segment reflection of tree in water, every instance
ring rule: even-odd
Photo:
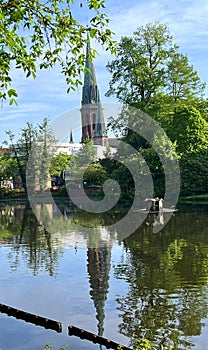
[[[11,233],[10,238],[10,243],[12,243],[12,251],[9,255],[10,259],[13,259],[12,266],[13,269],[17,269],[20,263],[20,257],[26,260],[29,268],[32,269],[34,275],[38,274],[41,269],[48,271],[51,276],[53,275],[58,263],[58,254],[60,254],[60,249],[53,244],[51,240],[52,240],[50,232],[47,232],[44,228],[38,221],[28,203],[23,205],[14,206],[13,211],[12,220],[7,221],[7,230]],[[1,218],[5,215],[1,215]]]
[[[17,229],[18,220],[15,219],[14,207],[9,205],[6,205],[1,208],[0,209],[0,243],[4,243],[2,244],[13,242],[13,228]]]
[[[203,320],[208,314],[207,290],[208,270],[208,237],[207,233],[208,219],[207,214],[178,213],[161,232],[153,235],[151,226],[143,224],[136,233],[124,241],[125,252],[122,260],[115,268],[115,274],[117,278],[125,279],[129,286],[128,295],[118,295],[117,299],[122,323],[119,328],[120,332],[131,339],[132,345],[137,338],[147,338],[155,345],[161,344],[169,345],[169,339],[176,349],[187,349],[191,347],[188,337],[200,335],[203,327]],[[8,209],[0,209],[0,217],[1,221],[0,236],[1,242],[12,243],[11,248],[12,252],[10,260],[13,264],[13,268],[18,268],[22,258],[27,261],[34,274],[38,274],[41,269],[47,270],[51,276],[55,273],[58,263],[58,257],[62,252],[59,242],[59,238],[47,232],[36,218],[28,205],[18,205],[7,213]],[[98,333],[102,334],[104,327],[104,308],[109,286],[109,279],[111,244],[99,242],[101,230],[94,227],[89,241],[87,254],[90,289],[90,294],[95,306],[98,323]],[[63,227],[63,231],[70,228],[73,221],[81,224],[85,223],[87,227],[106,223],[105,215],[100,221],[99,217],[87,217],[80,212],[73,213],[64,211],[67,217],[72,215],[71,220],[65,221],[57,220],[52,209],[40,205],[38,209],[47,218],[47,214],[51,219],[51,224],[55,229]]]
[[[115,268],[115,274],[117,278],[125,279],[129,286],[129,290],[126,296],[118,295],[117,299],[122,323],[119,327],[120,332],[130,338],[133,345],[135,339],[146,338],[155,346],[173,344],[175,349],[188,349],[194,345],[189,341],[191,336],[201,335],[203,324],[202,320],[208,316],[207,288],[208,268],[208,239],[207,234],[208,218],[202,215],[199,221],[199,215],[191,213],[182,215],[178,215],[158,234],[152,234],[152,229],[144,224],[136,233],[124,241],[126,251],[121,262]]]
[[[20,239],[19,244],[23,243],[22,254],[27,260],[30,268],[33,270],[33,274],[37,274],[40,269],[44,268],[45,271],[48,271],[51,276],[54,274],[54,270],[57,268],[58,258],[58,254],[59,252],[56,248],[55,250],[51,240],[51,233],[45,230],[38,221],[36,217],[31,210],[30,206],[26,206],[24,212],[22,223],[22,227]],[[24,250],[24,246],[28,247],[29,249]],[[41,211],[43,208],[40,207]]]
[[[82,211],[77,211],[62,203],[58,207],[62,215],[59,215],[56,208],[53,204],[39,204],[35,205],[36,216],[33,211],[28,203],[20,204],[7,205],[0,207],[0,243],[11,243],[10,261],[12,258],[12,268],[17,270],[22,259],[26,260],[29,268],[32,269],[34,274],[37,274],[39,270],[43,269],[49,272],[50,275],[53,275],[58,263],[58,255],[63,253],[62,245],[68,244],[67,238],[70,240],[70,235],[72,231],[76,233],[76,227],[72,226],[77,224],[81,226],[92,227],[92,235],[91,240],[95,238],[95,242],[91,241],[91,244],[94,246],[99,238],[99,227],[105,225],[105,217],[92,215],[88,215]],[[83,239],[87,239],[88,237],[83,230]],[[47,222],[47,231],[44,227]],[[97,231],[98,236],[95,235]]]

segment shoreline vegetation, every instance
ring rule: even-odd
[[[0,201],[9,200],[19,200],[23,199],[24,200],[28,200],[28,197],[26,192],[18,189],[11,189],[6,187],[2,187],[1,189],[0,187]],[[193,194],[189,196],[180,196],[178,202],[179,203],[186,203],[193,202],[198,204],[208,202],[208,193],[203,193],[205,194]],[[61,190],[53,191],[47,190],[51,192],[53,198],[59,199],[65,199],[69,198],[66,190],[64,186]],[[96,196],[96,193],[97,189],[96,187],[94,194],[92,191],[90,198],[95,200],[99,200],[101,199],[100,195]],[[41,198],[45,198],[44,197],[46,193],[44,192],[40,192],[36,194]],[[128,203],[131,204],[131,198]],[[125,201],[125,205],[128,204],[126,200]]]

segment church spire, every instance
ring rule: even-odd
[[[87,40],[86,55],[85,68],[84,83],[82,91],[82,105],[86,105],[90,104],[94,101],[96,101],[97,85],[95,71],[93,62],[90,59],[90,41],[89,34],[87,34]]]
[[[103,111],[100,100],[99,91],[96,80],[94,65],[90,58],[90,40],[89,33],[87,37],[86,58],[85,65],[84,84],[82,90],[81,110],[82,124],[82,143],[86,139],[92,139],[94,144],[106,145],[107,141],[106,131],[103,113]]]

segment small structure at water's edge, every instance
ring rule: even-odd
[[[133,212],[139,212],[148,213],[146,212],[152,213],[156,213],[160,212],[169,213],[178,211],[179,210],[174,207],[176,206],[172,206],[168,208],[164,208],[163,205],[163,198],[159,198],[158,197],[154,198],[146,198],[145,201],[145,208],[139,209]]]
[[[146,205],[146,209],[151,211],[158,211],[163,209],[163,200],[161,197],[160,200],[157,196],[157,198],[146,198],[145,201]]]

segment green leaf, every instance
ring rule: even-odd
[[[97,11],[105,6],[105,1],[97,0],[88,0],[89,20],[90,24],[89,29],[85,27],[73,17],[68,5],[73,4],[75,0],[51,0],[47,2],[39,0],[34,1],[28,0],[23,1],[5,1],[0,13],[1,23],[0,21],[1,43],[1,71],[3,71],[3,86],[5,93],[0,98],[10,98],[16,96],[13,91],[13,87],[5,83],[12,82],[11,69],[10,69],[13,64],[19,69],[23,70],[26,77],[31,76],[35,78],[36,67],[48,69],[59,63],[63,68],[63,75],[68,67],[68,62],[71,61],[74,67],[71,73],[69,84],[69,88],[73,89],[77,86],[80,73],[84,68],[84,60],[79,59],[86,44],[86,32],[89,31],[91,37],[101,41],[105,41],[106,48],[113,52],[114,46],[110,30],[106,31],[108,28],[108,19],[104,13]],[[90,21],[95,17],[91,16],[92,10],[96,10],[96,14],[94,24]],[[28,38],[28,31],[24,28],[29,29],[31,43],[27,46]],[[103,36],[106,30],[105,36]]]
[[[11,89],[9,90],[8,91],[8,96],[11,97],[13,96],[17,97],[18,95],[16,91],[17,90]]]
[[[13,98],[10,98],[9,103],[10,105],[14,105],[18,106],[18,105],[17,101]]]

